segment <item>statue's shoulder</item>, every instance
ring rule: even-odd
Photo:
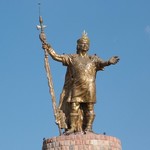
[[[63,53],[64,56],[68,57],[73,58],[78,56],[78,54],[67,54]]]
[[[90,59],[95,60],[100,59],[100,57],[98,57],[95,53],[94,55],[90,55],[89,57]]]
[[[68,56],[72,57],[70,58],[74,58],[78,57],[78,54],[69,54]]]

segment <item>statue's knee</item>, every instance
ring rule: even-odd
[[[77,113],[79,109],[80,105],[79,103],[75,103],[75,102],[71,104],[71,109],[73,113]]]
[[[89,115],[95,115],[94,108],[94,103],[88,103],[87,106],[87,110],[86,114]]]

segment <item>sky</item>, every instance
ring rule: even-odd
[[[39,16],[38,3],[41,2],[41,13],[44,23],[47,27],[45,31],[48,41],[58,54],[71,54],[76,52],[76,42],[81,36],[84,30],[87,32],[91,42],[90,47],[89,54],[96,54],[104,60],[108,60],[112,56],[116,55],[120,57],[120,63],[105,68],[105,70],[97,73],[96,84],[97,90],[96,94],[97,98],[97,102],[95,108],[96,117],[93,126],[94,133],[103,134],[105,131],[107,135],[116,137],[121,140],[123,150],[146,150],[150,149],[150,81],[150,69],[149,65],[150,49],[150,0],[107,0],[75,0],[77,1],[64,0],[1,0],[0,5],[0,19],[1,17],[0,31],[1,35],[0,40],[0,150],[41,150],[43,138],[49,138],[59,135],[58,128],[55,123],[52,106],[51,98],[49,94],[48,84],[44,67],[44,54],[39,37],[40,32],[35,28],[39,23]],[[66,69],[61,63],[56,62],[49,57],[55,92],[58,104],[60,94],[63,86]]]

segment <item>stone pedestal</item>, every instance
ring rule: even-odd
[[[53,138],[46,139],[43,141],[43,145],[42,150],[122,150],[121,145],[121,144],[120,140],[114,137],[100,134],[90,133],[86,133],[88,134],[79,134],[65,135],[60,136],[56,137],[51,137]]]

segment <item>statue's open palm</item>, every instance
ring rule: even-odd
[[[110,58],[109,61],[110,64],[115,64],[120,60],[118,56],[114,56]]]

